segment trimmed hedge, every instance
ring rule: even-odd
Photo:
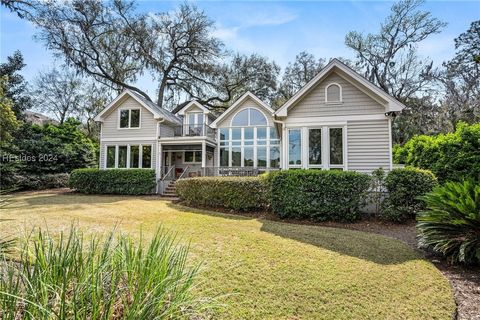
[[[343,171],[297,170],[275,172],[270,179],[270,192],[273,212],[282,218],[309,219],[316,221],[338,221],[349,222],[357,220],[361,216],[360,209],[365,201],[370,184],[371,177],[365,174],[355,172]]]
[[[263,210],[268,207],[267,190],[266,180],[261,177],[198,177],[178,180],[176,183],[176,191],[178,195],[186,204],[196,206],[221,207],[238,211]]]
[[[394,169],[388,173],[385,179],[384,184],[388,192],[386,198],[383,203],[383,209],[380,215],[384,219],[396,222],[402,222],[415,217],[416,212],[425,208],[423,201],[419,200],[419,197],[424,195],[432,190],[437,184],[437,180],[435,176],[431,171],[410,167]]]
[[[73,170],[70,176],[69,183],[70,188],[76,189],[78,192],[93,194],[117,194],[132,195],[151,194],[155,192],[156,183],[155,178],[156,178],[154,169],[111,169],[103,170],[86,168]]]
[[[403,163],[407,165],[430,170],[437,176],[440,182],[451,181],[458,181],[471,178],[480,182],[480,124],[468,125],[464,123],[458,123],[457,130],[453,133],[441,134],[434,136],[420,135],[414,137],[403,146],[395,146],[393,149],[393,158],[395,163]]]

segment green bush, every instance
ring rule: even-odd
[[[271,179],[270,186],[272,208],[274,212],[282,218],[309,219],[317,221],[344,221],[349,222],[357,220],[360,216],[360,209],[364,203],[370,184],[370,178],[367,174],[345,171],[297,170],[289,170],[275,173]]]
[[[388,173],[385,179],[384,184],[387,190],[387,196],[383,203],[380,215],[384,219],[396,222],[404,222],[415,217],[416,212],[424,208],[424,203],[418,197],[430,192],[437,183],[435,176],[431,171],[410,167],[394,169]]]
[[[61,188],[68,187],[69,174],[65,173],[57,173],[53,174],[46,174],[40,175],[34,174],[22,175],[16,174],[11,177],[11,184],[8,184],[12,189],[17,191],[22,190],[39,190],[57,188]]]
[[[197,206],[220,207],[240,211],[263,210],[268,207],[266,179],[260,177],[201,177],[197,178],[180,179],[176,183],[176,191],[180,198],[182,200],[189,205]]]
[[[19,259],[0,259],[3,274],[0,278],[0,312],[2,319],[200,319],[208,302],[193,293],[198,267],[187,266],[187,248],[178,245],[173,236],[158,229],[151,240],[147,242],[141,238],[137,241],[123,235],[115,236],[111,233],[105,239],[95,235],[87,237],[73,227],[68,234],[53,237],[46,232],[40,230],[24,241],[19,250]]]
[[[459,181],[463,179],[473,178],[478,181],[480,180],[480,124],[468,125],[460,122],[455,133],[441,134],[434,136],[428,136],[424,135],[416,136],[410,140],[402,147],[398,146],[393,148],[394,162],[399,163],[403,163],[408,165],[430,170],[437,176],[440,182],[451,181]]]
[[[459,262],[467,264],[480,264],[480,184],[471,180],[460,182],[448,182],[443,186],[438,186],[431,192],[422,197],[429,209],[419,213],[417,227],[419,234],[419,241],[420,245],[433,248],[433,250],[442,254],[450,259],[454,262]]]
[[[86,168],[73,170],[70,176],[69,183],[70,187],[82,193],[97,194],[121,194],[130,195],[151,194],[155,192],[156,183],[155,172],[153,169],[111,169],[103,170]]]

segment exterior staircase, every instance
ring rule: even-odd
[[[168,185],[165,190],[165,191],[162,196],[167,197],[171,197],[175,198],[177,197],[175,185],[176,180],[171,180]]]

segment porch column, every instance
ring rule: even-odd
[[[204,140],[202,143],[202,170],[204,173],[205,169],[204,169],[206,166],[206,143]]]

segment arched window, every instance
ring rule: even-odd
[[[325,101],[328,102],[342,102],[342,88],[339,84],[335,83],[331,83],[326,87],[325,92]]]
[[[256,109],[252,108],[247,108],[237,113],[232,120],[231,126],[265,126],[267,125],[267,121],[263,113]]]

